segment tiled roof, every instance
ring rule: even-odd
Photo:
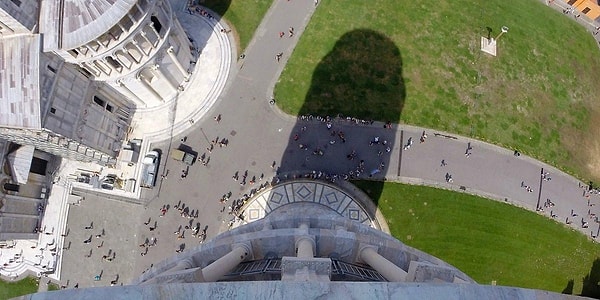
[[[39,76],[40,44],[40,36],[31,34],[33,35],[22,35],[4,38],[0,39],[0,126],[5,126],[37,129],[41,128],[40,107]]]
[[[105,33],[127,14],[137,1],[135,0],[43,0],[41,7],[40,29],[45,35],[44,40],[46,49],[60,48],[65,49],[71,49],[87,43]]]

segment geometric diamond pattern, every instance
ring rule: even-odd
[[[305,186],[303,186],[296,192],[301,198],[305,199],[313,193]]]
[[[283,198],[283,196],[282,194],[277,192],[273,192],[271,196],[270,202],[273,202],[277,204],[281,204],[280,203]]]
[[[293,182],[285,183],[266,190],[255,195],[248,201],[246,212],[248,222],[252,222],[264,217],[277,208],[288,203],[309,201],[319,203],[328,207],[342,216],[356,222],[360,222],[368,226],[373,226],[372,218],[369,213],[362,208],[359,201],[335,186],[316,182]],[[291,190],[294,193],[290,194]]]
[[[255,220],[259,218],[260,216],[260,210],[258,209],[250,209],[249,212],[249,216],[250,220]]]
[[[331,204],[338,202],[337,196],[335,192],[330,192],[324,196],[328,203],[328,204],[332,205]]]

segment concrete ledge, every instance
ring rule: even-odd
[[[335,282],[296,282],[274,281],[254,281],[252,282],[229,282],[178,284],[169,284],[138,286],[127,286],[79,289],[74,289],[41,293],[23,296],[18,299],[109,299],[113,300],[158,299],[222,299],[225,294],[228,299],[369,299],[505,299],[518,300],[541,299],[549,300],[560,299],[585,299],[581,297],[545,291],[511,287],[470,284],[409,283]]]

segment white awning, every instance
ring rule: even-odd
[[[12,175],[13,180],[20,184],[26,184],[27,182],[30,169],[35,148],[34,146],[26,145],[22,146],[13,152],[8,155],[8,161],[11,167]]]

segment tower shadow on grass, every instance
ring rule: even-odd
[[[591,267],[590,271],[583,279],[583,283],[581,296],[590,297],[600,299],[600,258],[596,258],[593,263]]]
[[[600,299],[600,258],[596,258],[592,264],[589,273],[585,275],[582,279],[582,290],[580,296],[583,296],[593,298]],[[562,290],[561,294],[573,294],[574,280],[570,279],[567,283],[566,287]]]
[[[390,150],[394,148],[395,131],[384,128],[383,123],[373,123],[372,120],[397,122],[400,118],[406,96],[402,70],[402,59],[400,51],[392,41],[380,33],[367,29],[359,29],[345,33],[336,43],[330,53],[325,56],[317,66],[313,74],[311,84],[300,112],[300,116],[314,116],[308,120],[299,117],[289,138],[289,142],[279,168],[279,174],[295,172],[320,172],[331,175],[338,175],[338,181],[347,175],[349,179],[362,180],[374,180],[368,193],[377,204],[388,168],[396,168],[390,165]],[[331,119],[330,128],[326,119]],[[377,136],[379,141],[372,144]],[[348,117],[357,118],[349,121]],[[361,123],[358,119],[367,121]]]
[[[561,293],[564,294],[569,294],[569,295],[573,294],[574,280],[572,279],[570,279],[567,283],[566,287],[563,289]]]
[[[231,0],[192,0],[194,4],[198,4],[208,8],[215,12],[218,16],[215,17],[222,17],[227,11],[228,10],[231,3]]]
[[[346,116],[351,116],[363,119],[397,122],[401,114],[406,96],[406,92],[402,75],[402,59],[400,51],[392,41],[380,33],[367,29],[359,29],[344,34],[336,43],[332,50],[318,65],[313,74],[311,84],[300,112],[301,115],[313,114],[335,116],[340,113]]]

